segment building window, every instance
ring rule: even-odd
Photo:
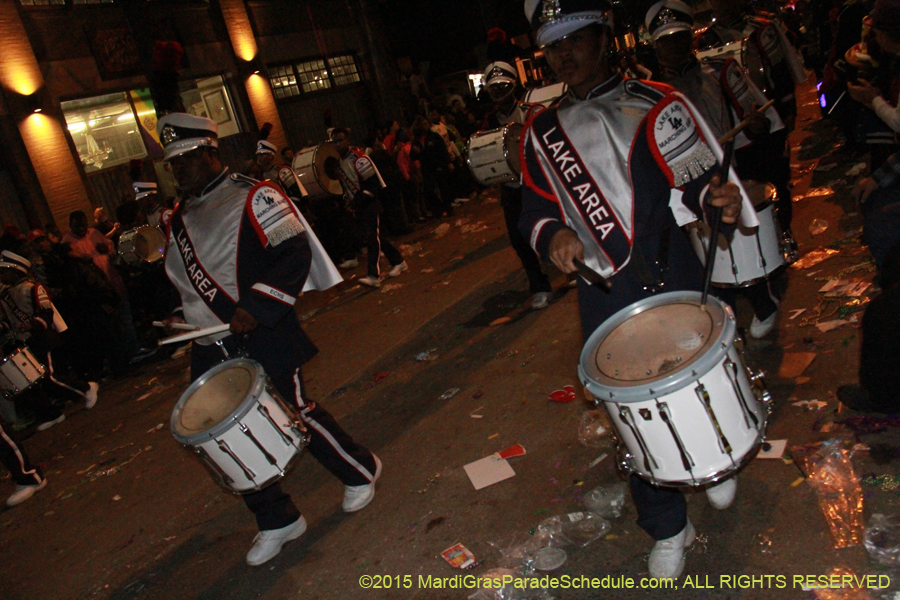
[[[359,71],[354,56],[350,55],[342,55],[326,59],[316,59],[293,64],[270,67],[270,81],[275,97],[279,99],[297,96],[307,92],[312,92],[349,85],[360,81]]]
[[[86,174],[126,163],[133,159],[145,158],[148,154],[144,141],[144,135],[158,143],[156,109],[148,88],[62,102],[61,105],[69,133],[72,138]],[[201,79],[180,81],[180,96],[188,113],[213,119],[217,123],[219,139],[241,132],[240,127],[223,76],[214,76]]]
[[[134,113],[125,92],[84,99],[62,102],[61,105],[69,132],[75,144],[80,159],[87,173],[126,163],[131,160],[146,157],[147,152],[137,125]]]

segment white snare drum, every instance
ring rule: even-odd
[[[23,392],[39,381],[45,375],[45,368],[33,355],[27,347],[18,349],[9,355],[0,359],[0,391],[7,397],[15,396]]]
[[[487,186],[504,183],[515,183],[519,182],[521,171],[519,160],[519,143],[523,127],[517,123],[510,123],[500,128],[476,133],[471,136],[467,148],[467,163],[475,179],[483,185]]]
[[[757,212],[760,227],[748,228],[738,224],[730,243],[724,235],[719,236],[711,282],[714,286],[732,288],[748,287],[772,277],[792,262],[790,244],[786,243],[775,214],[776,191],[771,184],[749,181],[742,182]],[[694,248],[704,265],[711,232],[704,226],[690,228],[690,234]]]
[[[126,231],[120,236],[118,244],[118,252],[124,261],[130,265],[137,265],[143,263],[153,263],[162,259],[165,255],[166,239],[165,234],[157,227],[146,225]]]
[[[578,371],[582,382],[599,403],[603,403],[627,452],[623,460],[623,467],[657,485],[676,487],[705,485],[726,477],[749,461],[764,439],[768,410],[764,403],[769,399],[759,374],[749,375],[735,341],[736,327],[734,315],[729,306],[710,296],[705,310],[700,309],[700,292],[672,292],[649,297],[621,310],[606,321],[592,334],[582,351]]]
[[[316,146],[304,148],[296,153],[291,166],[301,184],[308,194],[308,198],[312,200],[330,196],[339,196],[344,194],[339,180],[330,177],[325,171],[325,162],[330,156],[339,162],[340,157],[334,144],[329,141]]]
[[[244,357],[220,363],[205,373],[184,392],[172,413],[170,425],[174,438],[198,454],[220,485],[233,493],[251,493],[262,489],[282,478],[300,454],[307,441],[305,429],[271,384],[259,363]]]
[[[547,86],[529,89],[526,93],[524,99],[524,104],[539,104],[548,107],[567,92],[567,85],[563,83],[557,83]]]
[[[738,62],[754,84],[764,93],[771,87],[766,77],[764,64],[757,46],[749,37],[744,39],[732,42],[723,45],[696,51],[695,55],[699,59],[722,61],[731,58]]]

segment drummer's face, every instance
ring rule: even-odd
[[[577,95],[581,97],[605,80],[609,75],[608,64],[605,58],[608,41],[605,27],[590,26],[574,32],[555,42],[544,47],[544,51],[548,64],[561,81],[573,89]]]
[[[655,49],[660,62],[665,65],[674,66],[684,63],[692,57],[692,40],[691,33],[687,31],[678,31],[668,35],[664,35],[654,42]]]
[[[333,141],[335,145],[337,151],[341,157],[345,157],[349,151],[350,145],[348,137],[342,133],[338,133],[333,137]]]
[[[169,160],[176,183],[176,187],[182,192],[194,195],[199,195],[218,173],[214,173],[211,154],[204,148],[199,148],[174,157]]]

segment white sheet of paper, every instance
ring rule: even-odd
[[[516,475],[506,459],[499,459],[493,456],[488,456],[481,459],[465,465],[464,469],[476,490],[478,490],[509,478]]]
[[[784,453],[786,446],[788,440],[785,439],[781,440],[765,440],[771,446],[770,450],[766,451],[761,450],[757,455],[757,458],[764,459],[781,459]]]

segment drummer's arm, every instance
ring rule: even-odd
[[[248,224],[249,230],[242,234],[241,246],[248,248],[239,258],[239,270],[238,277],[241,284],[241,294],[235,316],[232,320],[232,330],[236,333],[242,333],[241,328],[255,328],[254,321],[268,328],[274,328],[282,318],[291,312],[309,273],[312,257],[306,233],[298,233],[274,245],[270,243],[261,248],[259,238]]]
[[[519,222],[519,230],[532,247],[544,261],[550,261],[566,273],[572,272],[576,269],[570,260],[575,257],[583,258],[583,247],[574,231],[565,225],[559,203],[553,194],[553,190],[542,169],[532,142],[532,136],[529,129],[524,135],[523,185],[523,206]]]

